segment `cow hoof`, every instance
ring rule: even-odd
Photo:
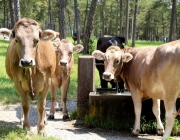
[[[134,130],[133,129],[132,133],[135,137],[136,136],[140,134],[140,130],[138,129]]]
[[[69,116],[67,115],[63,115],[63,120],[69,120]]]
[[[164,133],[164,129],[158,129],[157,131],[158,135],[162,136]]]
[[[124,93],[124,89],[120,89],[120,93]]]
[[[48,120],[54,120],[54,115],[49,115]]]
[[[42,131],[38,131],[38,135],[45,137],[47,137],[47,134],[45,130],[40,130]]]

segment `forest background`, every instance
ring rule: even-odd
[[[179,39],[180,35],[180,0],[0,0],[0,28],[4,27],[12,29],[16,21],[21,18],[25,17],[34,19],[40,23],[42,29],[51,29],[60,32],[60,39],[65,38],[68,36],[73,36],[73,33],[77,32],[77,43],[81,42],[80,41],[80,34],[83,33],[84,37],[82,41],[85,48],[84,53],[88,54],[90,49],[88,44],[91,40],[91,37],[99,38],[105,35],[120,36],[124,36],[126,39],[125,45],[135,47],[135,40],[162,41],[167,42]]]

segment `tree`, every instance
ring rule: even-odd
[[[85,35],[83,40],[84,52],[84,53],[88,54],[89,53],[89,49],[88,45],[91,34],[93,29],[93,25],[95,13],[97,5],[98,0],[92,0],[91,3],[91,5],[88,17],[86,26],[85,31]]]
[[[176,17],[175,19],[176,13],[176,0],[172,0],[172,9],[171,16],[170,27],[169,40],[169,41],[173,41],[174,39],[174,35],[175,25],[175,21]]]
[[[77,0],[74,0],[75,13],[76,27],[77,41],[78,45],[80,42],[80,27],[79,23],[80,19],[79,18],[78,5]]]
[[[126,28],[125,32],[126,30],[125,35],[125,45],[128,45],[129,33],[129,0],[127,0],[126,3]]]
[[[122,0],[120,0],[120,36],[122,36],[123,35],[122,30],[122,14],[123,16],[122,11]]]
[[[66,38],[65,25],[65,0],[59,0],[60,4],[59,9],[59,25],[60,39],[65,39]]]
[[[17,21],[21,18],[20,7],[20,1],[18,0],[14,0],[14,5],[15,17],[15,21]]]
[[[101,8],[101,15],[102,27],[101,26],[102,30],[102,37],[105,33],[105,29],[104,31],[105,24],[104,22],[105,22],[104,18],[105,12],[105,8],[106,0],[102,0],[103,5],[102,3]]]
[[[133,27],[132,40],[132,47],[135,47],[136,35],[136,21],[137,17],[138,5],[138,0],[135,0],[135,5],[134,14]]]
[[[13,28],[14,25],[16,20],[15,19],[15,14],[14,5],[14,1],[13,0],[9,0],[10,13],[11,21],[11,27],[9,28]]]
[[[53,29],[52,24],[52,15],[51,4],[51,0],[48,0],[48,5],[49,19],[49,29]]]

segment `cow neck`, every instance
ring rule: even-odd
[[[124,63],[122,61],[122,54],[121,57],[121,61],[119,65],[120,71],[120,73],[119,73],[122,78],[125,78],[123,77],[124,67]],[[128,49],[127,47],[127,49],[125,48],[120,50],[123,52],[121,53],[125,53]]]
[[[28,94],[30,97],[32,101],[35,97],[33,85],[32,74],[32,68],[25,68],[25,73],[28,77],[29,82],[30,92]]]

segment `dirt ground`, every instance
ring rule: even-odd
[[[144,134],[137,137],[133,136],[132,136],[131,132],[120,132],[108,130],[106,130],[98,128],[88,128],[84,127],[81,123],[76,120],[68,121],[63,121],[62,118],[62,114],[59,110],[55,115],[55,120],[52,121],[48,121],[48,123],[46,126],[46,130],[47,136],[51,136],[55,137],[60,138],[63,140],[160,140],[163,138],[160,136]],[[16,125],[20,127],[22,127],[19,122],[20,115],[21,109],[20,105],[12,105],[6,106],[8,105],[2,106],[1,104],[0,109],[0,128],[2,123],[4,124],[11,125]],[[31,130],[33,133],[37,133],[37,116],[36,105],[32,102],[32,107],[30,112]],[[67,107],[70,113],[71,112],[75,110],[76,110],[77,101],[75,99],[67,101]],[[50,105],[50,101],[47,101],[47,105],[46,110],[47,114],[49,113]],[[180,140],[180,137],[174,137],[178,140]]]

